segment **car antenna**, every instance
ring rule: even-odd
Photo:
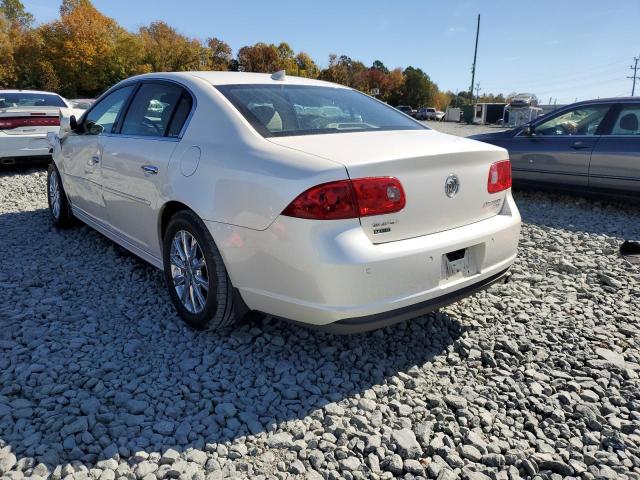
[[[286,72],[285,70],[281,70],[276,72],[271,75],[271,79],[277,81],[285,81],[286,79]]]

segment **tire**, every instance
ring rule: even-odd
[[[74,218],[62,183],[60,173],[52,160],[48,166],[47,181],[47,194],[49,210],[53,225],[59,228],[67,228],[74,225]]]
[[[194,212],[185,210],[177,213],[170,220],[163,238],[163,260],[165,281],[171,298],[179,315],[188,325],[197,330],[215,331],[232,325],[236,319],[234,304],[233,288],[222,258],[207,228]],[[205,280],[208,287],[202,286]]]

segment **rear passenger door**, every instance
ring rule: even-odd
[[[640,193],[640,102],[617,105],[612,121],[593,151],[589,171],[589,186],[595,188],[619,191],[623,193]]]
[[[143,81],[126,107],[126,112],[117,132],[110,137],[104,148],[102,166],[103,195],[110,228],[130,244],[159,259],[161,250],[158,234],[157,218],[160,201],[167,179],[167,171],[170,159],[181,137],[182,130],[193,104],[192,96],[181,86],[172,82],[156,81]]]

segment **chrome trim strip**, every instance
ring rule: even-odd
[[[102,185],[103,191],[107,191],[114,194],[133,201],[149,206],[151,205],[151,202],[146,199],[141,197],[137,197],[118,190],[113,189],[109,187]]]

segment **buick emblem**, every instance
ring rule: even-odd
[[[445,193],[449,198],[453,198],[458,192],[460,187],[460,182],[456,175],[451,174],[447,178],[445,182]]]

